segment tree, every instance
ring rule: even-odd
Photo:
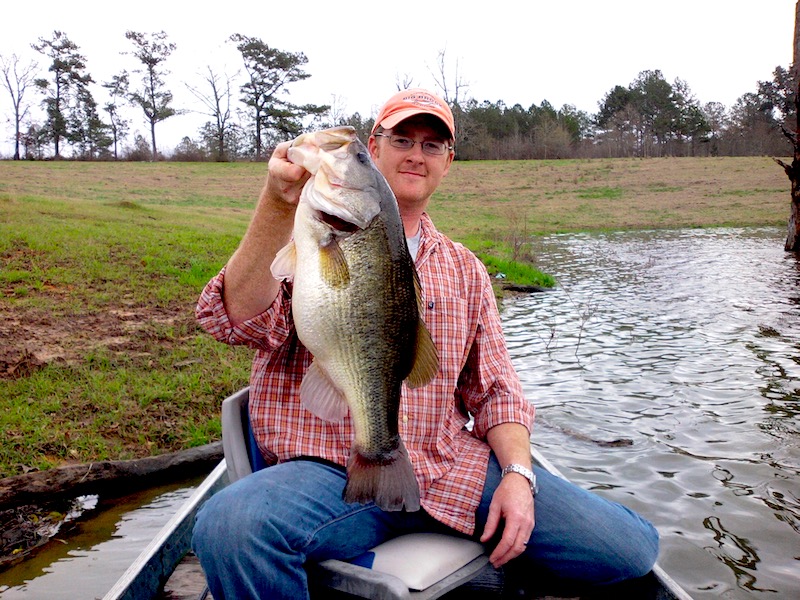
[[[129,122],[121,116],[119,109],[119,101],[128,97],[129,91],[129,77],[127,71],[123,71],[118,75],[114,75],[111,80],[102,84],[108,92],[110,100],[105,104],[104,109],[109,115],[110,124],[109,127],[112,135],[113,147],[113,156],[116,161],[119,157],[119,143],[127,134]]]
[[[38,66],[34,61],[30,62],[26,65],[22,64],[20,58],[13,53],[9,59],[0,55],[0,67],[3,77],[3,83],[11,98],[14,114],[14,140],[15,146],[13,160],[20,160],[21,124],[29,112],[30,106],[25,100],[25,94],[29,87],[35,84],[35,76]]]
[[[772,153],[774,134],[776,125],[773,119],[763,111],[763,101],[757,93],[748,92],[739,97],[730,110],[729,126],[726,135],[728,141],[734,154],[743,155],[763,155]]]
[[[795,94],[792,70],[777,66],[773,73],[773,79],[769,81],[758,81],[758,95],[762,102],[760,109],[769,119],[779,125],[788,126],[795,113],[794,98]]]
[[[628,156],[640,150],[641,144],[640,137],[642,118],[633,101],[633,93],[626,87],[617,85],[607,93],[599,104],[600,109],[595,118],[596,125],[602,131],[597,140],[606,148],[609,156]]]
[[[707,137],[710,132],[710,126],[699,103],[691,91],[687,82],[676,78],[672,85],[672,100],[674,107],[674,116],[672,124],[672,131],[678,145],[673,154],[681,154],[684,141],[689,140],[691,155],[695,154],[697,142],[708,141]]]
[[[145,161],[152,160],[152,152],[150,143],[148,143],[147,139],[137,131],[133,137],[133,146],[124,150],[124,159],[131,161]]]
[[[793,56],[793,63],[791,69],[792,90],[794,91],[793,100],[795,119],[795,129],[793,133],[784,127],[784,133],[793,146],[793,159],[790,165],[778,159],[773,159],[783,167],[791,183],[791,203],[787,237],[785,244],[785,251],[800,252],[800,77],[798,71],[800,67],[800,0],[796,4],[796,16],[794,33]]]
[[[21,143],[24,148],[24,157],[30,159],[44,159],[44,149],[48,141],[47,133],[44,128],[32,123],[28,128],[21,136]]]
[[[641,71],[628,88],[617,85],[603,98],[597,118],[597,125],[605,131],[604,139],[619,141],[635,139],[635,153],[644,156],[682,153],[687,139],[691,144],[692,150],[696,141],[705,139],[708,132],[708,125],[699,104],[691,92],[687,83],[677,78],[673,84],[666,81],[660,70]]]
[[[169,72],[163,69],[162,63],[167,60],[176,48],[176,44],[166,42],[167,36],[164,31],[150,34],[146,34],[129,30],[124,36],[136,47],[132,54],[143,64],[143,69],[135,71],[143,75],[138,89],[129,92],[129,99],[133,105],[137,105],[141,108],[150,127],[152,156],[152,160],[157,160],[157,150],[155,130],[155,125],[180,112],[172,107],[173,95],[166,87],[163,77]]]
[[[227,159],[226,142],[233,124],[231,120],[231,78],[227,76],[222,77],[213,72],[211,66],[207,66],[208,74],[204,77],[209,89],[206,93],[200,89],[187,86],[194,96],[203,103],[208,111],[204,113],[213,119],[204,128],[204,137],[212,137],[215,143],[213,152],[215,160],[219,162]]]
[[[62,31],[54,31],[52,39],[39,38],[39,42],[31,45],[35,50],[51,59],[51,64],[48,70],[52,73],[53,80],[39,79],[35,81],[36,85],[46,96],[44,103],[47,116],[46,125],[50,138],[54,145],[55,158],[60,158],[60,144],[62,139],[68,139],[71,134],[70,124],[75,122],[71,117],[79,99],[85,100],[91,96],[87,86],[94,81],[86,71],[86,58],[80,54],[76,45]]]
[[[250,110],[250,117],[253,128],[253,140],[256,159],[260,159],[265,145],[271,142],[277,142],[297,136],[302,130],[301,118],[311,115],[322,115],[328,110],[329,106],[304,105],[298,106],[282,100],[279,96],[286,93],[288,84],[307,79],[310,75],[304,72],[300,67],[308,62],[304,53],[290,53],[270,47],[260,39],[239,34],[233,34],[229,39],[234,43],[242,56],[248,80],[240,89],[242,93],[242,101]]]
[[[172,160],[188,162],[199,162],[205,160],[206,156],[204,150],[194,141],[187,136],[183,138],[173,151]]]
[[[709,129],[710,137],[710,152],[713,157],[719,155],[719,143],[723,132],[728,122],[727,112],[725,106],[719,102],[708,102],[703,106],[702,110]]]
[[[458,60],[455,61],[451,80],[448,71],[446,52],[446,47],[438,52],[436,72],[430,70],[436,84],[441,91],[443,100],[449,105],[453,113],[457,139],[455,140],[456,145],[466,137],[469,126],[465,121],[465,114],[461,106],[466,102],[466,95],[469,85],[462,77],[460,73]]]
[[[649,156],[655,152],[658,156],[663,153],[664,147],[670,136],[674,131],[674,124],[678,116],[678,111],[674,101],[673,88],[664,78],[660,70],[653,71],[641,71],[630,87],[632,103],[642,118],[642,127],[640,131],[641,151],[642,156]],[[656,147],[652,147],[655,141]]]
[[[112,143],[112,139],[108,134],[109,126],[102,121],[98,113],[98,105],[87,88],[81,88],[78,92],[76,109],[70,114],[69,141],[77,146],[78,156],[86,160],[108,156],[108,150]]]
[[[559,110],[558,116],[559,122],[569,133],[573,144],[577,144],[581,140],[591,136],[593,130],[591,117],[584,111],[578,110],[574,105],[566,104]]]
[[[629,89],[623,86],[617,85],[605,95],[603,99],[599,104],[600,109],[596,118],[598,126],[604,129],[608,128],[609,124],[616,114],[622,111],[627,107],[631,100],[631,93]]]

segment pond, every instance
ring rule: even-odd
[[[574,481],[636,509],[653,521],[662,534],[661,565],[696,598],[800,598],[800,264],[796,256],[783,251],[785,230],[762,228],[659,231],[547,236],[533,242],[539,267],[559,278],[557,290],[505,301],[502,315],[510,350],[527,395],[538,408],[533,443]]]

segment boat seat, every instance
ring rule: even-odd
[[[490,567],[483,546],[477,542],[451,535],[422,533],[403,535],[383,543],[350,561],[326,560],[309,568],[316,586],[375,600],[396,600],[408,598],[423,600],[438,598],[453,589],[471,580]],[[267,466],[257,446],[249,424],[249,388],[245,388],[223,400],[221,417],[224,454],[229,478],[232,482]]]

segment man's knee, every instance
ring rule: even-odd
[[[596,583],[609,584],[616,583],[645,576],[651,571],[656,562],[659,552],[659,535],[656,529],[646,520],[639,518],[640,522],[639,532],[630,534],[624,545],[617,549],[618,553],[608,557],[606,565],[607,570],[602,579]]]
[[[204,551],[210,554],[224,554],[230,551],[234,554],[244,544],[256,525],[252,520],[251,513],[247,506],[251,501],[243,505],[241,496],[235,493],[230,486],[220,491],[208,499],[200,508],[196,516],[192,539],[192,545],[195,552],[201,558]]]

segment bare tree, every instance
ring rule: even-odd
[[[9,94],[14,108],[15,146],[13,160],[20,160],[21,124],[29,112],[30,106],[24,99],[25,93],[29,87],[35,85],[35,75],[38,68],[38,64],[32,61],[23,66],[20,59],[15,53],[9,58],[0,55],[0,67],[3,77],[3,83]]]
[[[401,75],[398,72],[395,76],[395,84],[398,91],[409,89],[414,87],[413,77],[409,74],[405,73]]]
[[[187,87],[195,97],[203,103],[207,111],[202,113],[214,119],[209,124],[208,131],[213,134],[215,148],[214,152],[216,161],[224,161],[227,155],[226,148],[226,141],[229,132],[232,127],[231,100],[232,95],[231,86],[232,78],[226,75],[222,76],[214,73],[211,66],[207,66],[207,73],[204,77],[208,88],[204,91],[187,85]]]
[[[800,252],[800,77],[798,71],[800,67],[800,0],[796,4],[796,16],[794,33],[793,56],[791,71],[794,92],[794,103],[796,124],[795,131],[791,132],[784,128],[784,133],[793,146],[793,159],[790,165],[776,158],[774,160],[783,167],[791,183],[791,205],[787,237],[785,244],[785,251]]]
[[[466,139],[466,133],[470,128],[464,108],[466,101],[466,93],[469,87],[460,74],[458,61],[457,59],[451,76],[447,64],[446,47],[438,52],[437,61],[437,72],[431,71],[434,81],[441,91],[443,98],[450,106],[453,113],[457,136],[456,143]]]
[[[454,66],[451,81],[447,62],[446,51],[446,47],[438,52],[437,61],[437,67],[436,71],[430,70],[436,84],[442,92],[443,99],[452,107],[460,106],[465,100],[464,95],[469,87],[468,83],[464,81],[459,71],[459,64],[457,58]]]

